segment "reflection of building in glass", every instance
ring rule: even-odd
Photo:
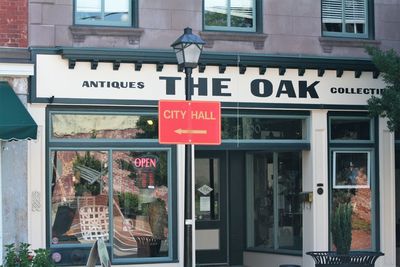
[[[169,250],[166,244],[160,242],[168,237],[167,205],[168,201],[167,173],[159,168],[166,165],[166,154],[162,152],[146,152],[116,151],[112,153],[113,159],[112,169],[113,191],[113,220],[109,222],[109,186],[108,167],[109,154],[104,151],[53,151],[54,184],[52,192],[52,244],[75,243],[83,243],[92,242],[99,238],[103,239],[108,242],[113,238],[115,256],[149,256],[145,253],[150,253],[146,247],[148,243],[138,246],[136,237],[147,236],[146,241],[157,240],[158,252],[152,252],[154,257],[161,251]],[[144,187],[142,187],[144,173],[150,178]],[[115,233],[110,237],[109,228],[112,224]],[[142,162],[135,165],[135,160],[139,158]],[[142,160],[144,154],[149,160]],[[154,181],[157,176],[157,183]]]
[[[368,188],[359,188],[355,190],[355,193],[351,200],[353,208],[353,230],[352,232],[353,236],[352,249],[357,250],[367,248],[372,246],[371,223],[371,201],[372,203],[371,194],[371,190]],[[365,174],[361,169],[358,176],[356,181],[358,185],[362,186],[367,184],[367,178]]]

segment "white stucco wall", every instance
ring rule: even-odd
[[[2,261],[4,253],[4,245],[17,242],[27,242],[27,238],[28,210],[26,209],[27,197],[27,146],[28,141],[24,140],[20,141],[6,142],[0,140],[0,190],[1,194],[0,199],[0,260]],[[13,89],[23,104],[26,105],[27,101],[28,85],[28,77],[33,74],[33,64],[21,63],[8,63],[4,62],[0,64],[0,81],[7,81]],[[10,114],[1,114],[0,116],[10,116]]]
[[[46,214],[45,203],[45,178],[46,180],[45,164],[45,105],[29,105],[29,111],[38,126],[37,140],[29,143],[28,148],[28,204],[29,214],[28,218],[29,222],[28,227],[28,239],[34,249],[35,248],[46,247],[45,237],[46,229],[46,222],[45,218]]]
[[[386,119],[380,119],[379,122],[379,179],[380,191],[379,189],[380,212],[379,216],[380,220],[380,239],[381,251],[385,253],[385,256],[377,260],[376,267],[392,267],[396,266],[396,226],[395,201],[396,197],[395,190],[395,157],[394,134],[387,129],[387,123]]]

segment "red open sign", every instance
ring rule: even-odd
[[[134,166],[137,168],[156,168],[157,163],[157,159],[155,158],[145,157],[141,157],[139,158],[135,158],[133,161]]]

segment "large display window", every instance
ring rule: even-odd
[[[77,113],[61,111],[50,111],[48,163],[48,241],[53,254],[57,255],[58,265],[86,264],[89,249],[98,238],[104,240],[114,263],[167,262],[176,259],[176,216],[176,201],[175,184],[172,180],[174,169],[172,162],[176,152],[172,147],[158,145],[154,132],[157,126],[152,115],[134,114],[115,115],[104,112],[88,112],[85,116],[85,111]]]

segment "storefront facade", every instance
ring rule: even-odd
[[[193,100],[220,101],[222,106],[222,144],[218,146],[196,146],[194,166],[194,194],[196,262],[202,264],[261,266],[268,262],[273,266],[290,263],[313,267],[311,258],[303,254],[308,251],[331,249],[329,233],[330,210],[342,201],[351,202],[355,208],[352,249],[357,250],[383,251],[386,255],[378,262],[379,266],[394,266],[395,251],[394,224],[394,170],[394,135],[388,131],[384,120],[367,116],[366,103],[371,96],[380,96],[385,84],[370,61],[252,55],[238,57],[233,54],[217,54],[205,53],[193,75]],[[178,69],[172,52],[164,51],[61,48],[56,49],[32,49],[36,75],[32,78],[29,110],[36,122],[43,127],[37,142],[29,144],[29,196],[36,191],[41,197],[40,209],[30,212],[29,241],[35,246],[48,246],[52,251],[53,258],[61,265],[84,265],[93,241],[102,237],[106,242],[113,264],[181,266],[183,253],[184,149],[183,145],[159,145],[157,108],[159,100],[184,100],[184,74]]]

